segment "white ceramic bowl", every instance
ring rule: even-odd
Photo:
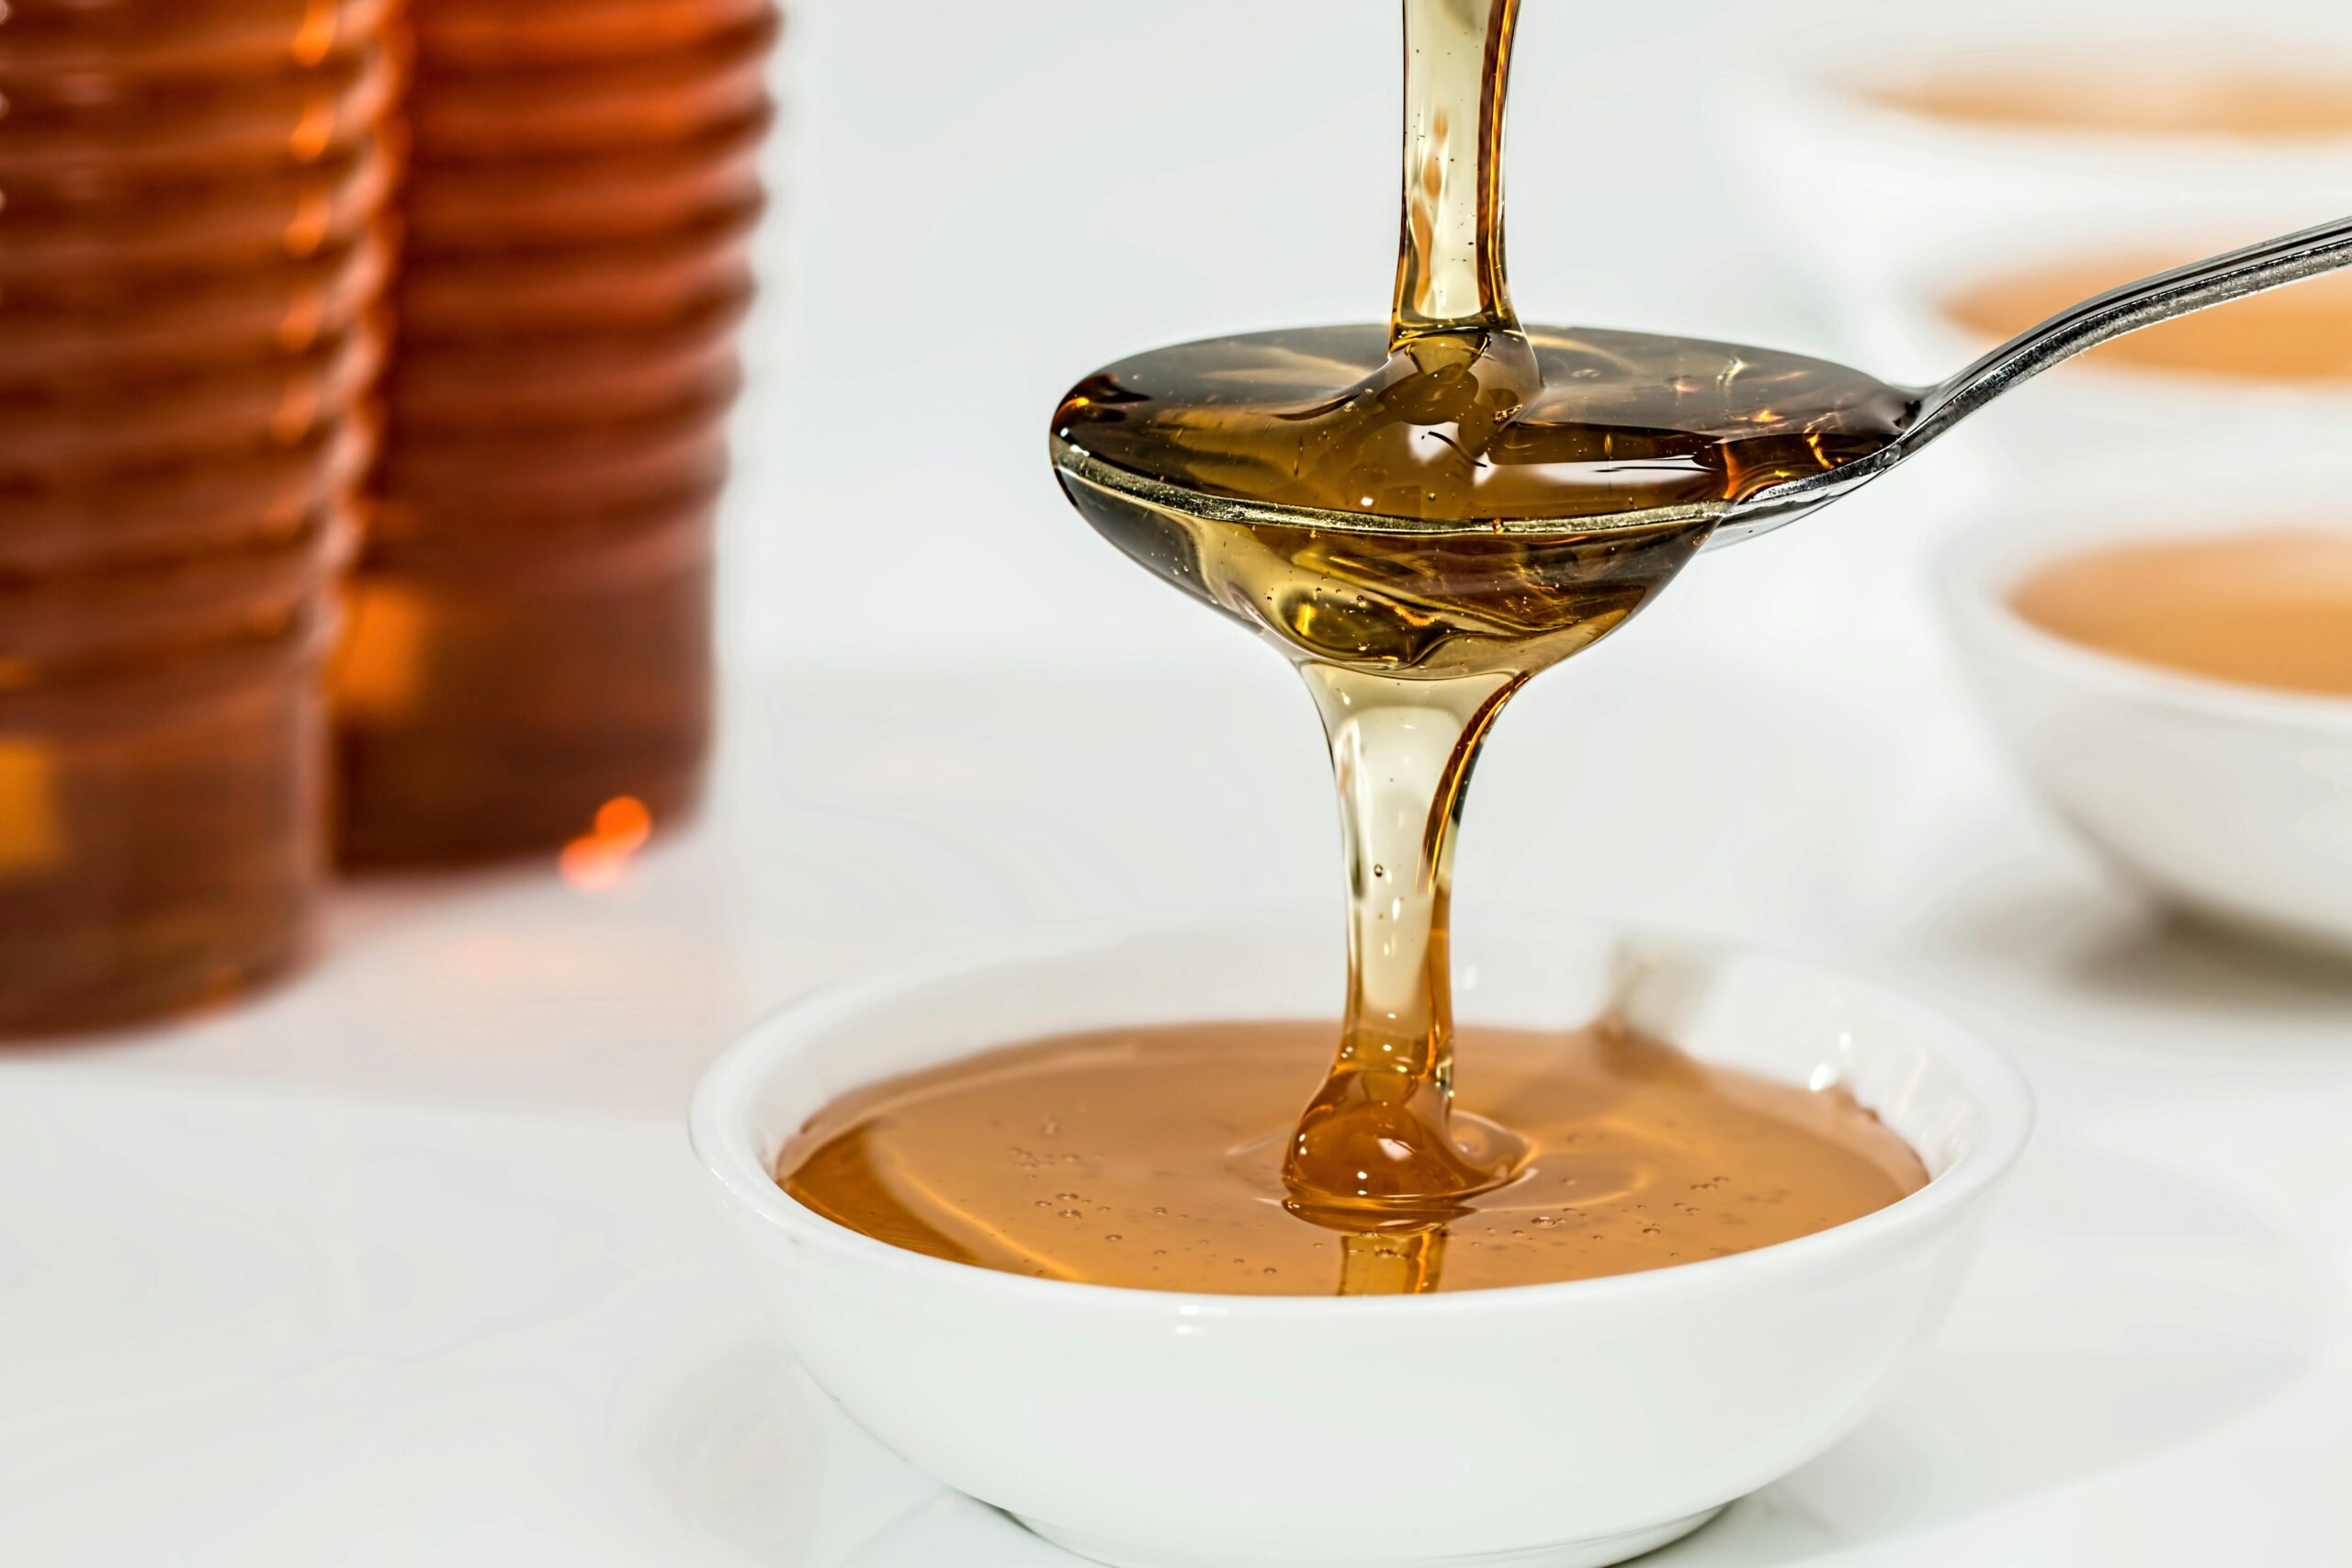
[[[2335,217],[2352,183],[2352,136],[2267,141],[2217,136],[1970,122],[1889,107],[1871,92],[1955,68],[2076,70],[2094,81],[2123,62],[2186,71],[2269,67],[2352,78],[2352,22],[2333,0],[2226,9],[2209,0],[2139,0],[2120,15],[2069,17],[2037,0],[1992,5],[1878,7],[1840,28],[1775,22],[1710,101],[1724,152],[1743,170],[1753,217],[1773,232],[1783,251],[1834,286],[1841,315],[1883,294],[1895,277],[1961,245],[2038,236],[2087,239],[2166,219],[2210,214],[2255,238]],[[1874,371],[1912,373],[1906,367],[1870,365]],[[1869,344],[1840,344],[1858,356]]]
[[[2008,604],[2015,586],[2038,565],[2104,543],[2296,525],[2352,528],[2342,464],[2281,471],[2276,468],[2167,472],[2158,464],[2082,476],[1960,540],[1939,573],[1947,618],[1966,670],[1992,721],[2039,792],[2082,837],[2130,878],[2171,906],[2261,934],[2352,951],[2352,700],[2277,692],[2182,674],[2101,653],[2042,631],[2019,617]]]
[[[771,1303],[805,1367],[855,1420],[918,1467],[1084,1555],[1125,1568],[1568,1568],[1615,1562],[1673,1539],[1831,1445],[1860,1421],[1945,1314],[2031,1116],[2022,1083],[1995,1051],[1943,1018],[1873,985],[1694,939],[1524,923],[1462,952],[1457,999],[1464,1017],[1499,1023],[1571,1026],[1623,994],[1634,1019],[1706,1056],[1803,1083],[1845,1082],[1920,1152],[1934,1177],[1922,1191],[1847,1226],[1742,1255],[1619,1278],[1407,1299],[1252,1298],[1141,1292],[1013,1277],[904,1252],[833,1224],[786,1197],[768,1174],[782,1143],[826,1101],[865,1082],[1036,1034],[1126,1022],[1332,1016],[1340,945],[1321,921],[1051,937],[926,972],[893,975],[820,994],[772,1018],[721,1058],[702,1084],[692,1116],[695,1145],[771,1284]]]

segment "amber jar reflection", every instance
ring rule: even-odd
[[[362,868],[549,852],[587,829],[607,801],[630,796],[665,824],[693,808],[710,728],[710,518],[726,464],[723,425],[738,385],[735,334],[752,293],[747,242],[762,204],[755,162],[771,117],[764,76],[777,22],[766,0],[414,0],[409,167],[401,198],[406,243],[394,291],[399,337],[385,383],[385,443],[369,488],[368,542],[352,592],[352,631],[335,670],[340,859]]]

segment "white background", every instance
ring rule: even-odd
[[[1336,833],[1313,719],[1279,660],[1116,558],[1059,502],[1042,449],[1055,395],[1095,364],[1157,341],[1385,309],[1394,252],[1396,7],[1371,0],[806,1],[788,30],[771,270],[727,525],[729,723],[713,806],[605,895],[572,892],[538,867],[343,894],[312,972],[233,1012],[0,1059],[0,1563],[51,1564],[726,1564],[788,1568],[1043,1568],[1060,1561],[932,1491],[800,1394],[697,1188],[678,1123],[701,1066],[756,1014],[834,975],[1016,922],[1276,904],[1329,906],[1337,956]],[[1709,558],[1634,627],[1521,698],[1487,754],[1458,869],[1470,929],[1511,905],[1672,920],[1882,973],[2015,1047],[2044,1117],[1968,1295],[1937,1350],[1855,1438],[1661,1560],[1682,1564],[2203,1564],[2342,1562],[2340,1488],[2351,1463],[2352,976],[2178,931],[2150,916],[2040,812],[1977,725],[1926,605],[1928,546],[1995,505],[1979,440],[1962,434],[1869,493],[1768,541]],[[1514,95],[1510,227],[1517,298],[1528,316],[1683,330],[1834,352],[1851,326],[1815,261],[1767,244],[1708,112],[1723,67],[1925,6],[1530,2]],[[2131,1],[2104,10],[2135,37],[2171,16],[2221,37],[2246,7]],[[2086,6],[2046,1],[1951,12],[2077,19]]]

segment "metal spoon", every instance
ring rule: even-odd
[[[2352,217],[2240,248],[2119,287],[2074,305],[2009,340],[1940,383],[1907,390],[1914,400],[1909,420],[1894,441],[1868,456],[1830,470],[1770,487],[1730,505],[1709,540],[1709,548],[1770,532],[1875,479],[1997,398],[2048,368],[2120,335],[2182,315],[2352,264]]]

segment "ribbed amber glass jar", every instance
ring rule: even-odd
[[[302,952],[325,863],[323,660],[336,619],[334,578],[350,542],[356,487],[369,455],[389,249],[381,222],[393,163],[384,130],[401,74],[383,0],[10,0],[0,39],[0,1035],[58,1032],[181,1008],[236,990],[282,968]]]
[[[336,666],[341,859],[362,868],[550,852],[588,829],[603,805],[626,795],[665,823],[692,809],[710,732],[710,520],[726,464],[724,423],[738,385],[735,333],[752,296],[747,243],[762,205],[755,161],[771,118],[765,70],[778,25],[768,0],[411,0],[414,53],[396,346],[385,384],[386,439],[369,491],[368,538],[354,590],[352,627]]]

